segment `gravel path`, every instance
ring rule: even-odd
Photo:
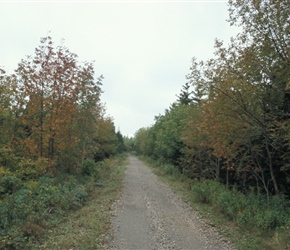
[[[159,181],[154,173],[145,165],[135,157],[131,156],[129,158],[130,162],[127,168],[124,183],[124,188],[120,200],[116,201],[113,208],[111,240],[111,245],[107,247],[112,250],[119,249],[130,249],[135,250],[142,249],[194,249],[198,250],[207,249],[235,249],[230,242],[217,233],[214,229],[204,222],[198,215],[188,204],[184,202],[164,184]]]

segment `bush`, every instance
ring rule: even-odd
[[[12,175],[6,175],[8,176],[0,177],[0,195],[9,194],[11,194],[22,188],[23,184],[23,182],[18,178]]]
[[[36,175],[30,173],[34,169],[33,164],[30,165],[26,162],[31,168],[27,171],[30,171],[28,175],[21,175],[25,180],[24,176],[34,176],[33,179],[29,179],[24,181],[8,172],[5,169],[5,174],[0,177],[0,249],[31,249],[32,242],[39,238],[47,229],[60,223],[65,217],[65,213],[69,210],[78,209],[88,200],[88,190],[95,188],[97,184],[95,178],[100,171],[101,177],[105,180],[112,173],[114,162],[111,160],[101,163],[96,164],[94,161],[86,160],[82,166],[83,173],[75,176],[70,174],[61,173],[53,178],[45,176],[36,178]]]
[[[202,181],[194,181],[193,183],[192,190],[194,194],[194,199],[198,202],[210,204],[213,204],[216,198],[216,196],[224,190],[224,186],[221,184],[215,181],[209,180],[206,180]]]
[[[228,219],[233,220],[235,220],[237,216],[244,208],[244,198],[243,194],[242,194],[235,190],[228,190],[226,189],[218,195],[216,197],[215,204],[224,215],[228,217]]]
[[[282,226],[285,226],[289,217],[290,211],[289,203],[286,202],[282,196],[274,196],[267,199],[267,197],[263,195],[259,195],[252,193],[244,194],[234,189],[228,189],[223,185],[215,181],[209,180],[193,182],[192,190],[194,193],[194,199],[198,202],[209,204],[215,207],[224,215],[229,219],[236,221],[239,225],[243,226],[260,228],[264,230],[276,229]]]
[[[162,164],[162,170],[165,174],[169,175],[173,175],[175,176],[180,175],[180,170],[176,166],[168,164],[164,164],[163,166]]]
[[[16,157],[13,151],[10,147],[1,147],[0,145],[0,166],[3,167],[8,170],[12,172],[16,170],[18,168],[18,164],[19,160],[18,157]]]
[[[276,211],[272,209],[265,209],[267,210],[262,210],[256,213],[255,217],[254,218],[256,222],[256,226],[263,229],[275,229],[280,226],[284,224],[285,224],[285,219],[284,213],[281,213],[281,211]]]
[[[78,184],[75,178],[67,182],[62,185],[54,186],[52,180],[48,178],[41,178],[38,182],[31,185],[29,185],[22,183],[22,188],[10,194],[5,196],[0,204],[0,213],[1,215],[0,228],[4,229],[20,223],[24,221],[32,221],[40,224],[45,223],[45,220],[49,218],[54,214],[61,213],[69,209],[74,209],[80,207],[86,200],[88,196],[84,186]]]
[[[290,209],[287,203],[282,196],[276,196],[270,197],[267,201],[267,199],[264,195],[247,194],[244,199],[246,200],[246,204],[244,209],[237,217],[237,221],[240,225],[244,225],[248,224],[262,229],[275,229],[286,224],[290,213]]]
[[[61,191],[63,194],[60,198],[60,202],[61,206],[65,209],[75,209],[81,207],[88,197],[88,193],[86,191],[84,186],[79,184],[75,178],[70,178],[72,179],[68,181],[61,187]]]
[[[280,227],[275,233],[273,241],[275,242],[278,247],[277,249],[290,249],[290,220],[289,218],[285,226]]]
[[[40,178],[38,182],[34,181],[22,182],[17,178],[13,176],[4,177],[5,182],[2,181],[2,185],[5,186],[5,194],[0,204],[0,212],[1,216],[0,225],[0,249],[24,249],[24,244],[27,248],[27,240],[31,237],[38,237],[38,232],[43,228],[54,225],[60,222],[66,210],[78,208],[82,206],[88,197],[87,193],[84,186],[79,184],[74,177],[70,178],[63,184],[54,185],[53,179],[47,178]]]
[[[91,176],[95,178],[99,178],[99,173],[97,169],[97,165],[95,161],[91,159],[87,159],[82,163],[81,168],[81,174],[85,176]]]
[[[5,176],[9,176],[13,174],[10,172],[10,171],[3,167],[0,167],[0,178],[4,177]]]
[[[16,171],[15,171],[17,176],[20,178],[25,179],[34,179],[39,177],[43,175],[46,171],[46,167],[48,163],[46,159],[44,158],[40,158],[35,161],[28,159],[22,158],[18,165],[18,167]]]
[[[1,231],[0,229],[0,249],[6,250],[11,249],[11,250],[16,249],[30,249],[29,247],[29,243],[26,236],[24,236],[21,232],[20,228],[13,228],[7,231]]]

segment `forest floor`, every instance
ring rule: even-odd
[[[111,221],[112,225],[110,232],[106,237],[107,244],[103,245],[101,249],[143,249],[189,249],[193,250],[210,249],[236,249],[232,243],[227,239],[219,234],[215,228],[211,226],[195,211],[165,184],[160,181],[150,168],[133,156],[129,156],[129,162],[123,183],[123,190],[118,200],[113,204]]]

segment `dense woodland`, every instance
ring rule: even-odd
[[[112,118],[106,115],[105,108],[100,99],[103,75],[96,79],[93,64],[88,62],[80,63],[76,54],[71,52],[63,45],[55,46],[50,36],[41,39],[40,44],[35,50],[35,54],[21,61],[13,74],[7,74],[4,69],[0,69],[0,214],[0,249],[30,249],[30,243],[46,229],[60,222],[65,216],[66,211],[78,208],[84,204],[88,197],[90,192],[100,180],[103,172],[108,172],[100,162],[107,158],[123,151],[123,137],[120,132],[116,132]]]
[[[230,41],[229,45],[225,46],[222,41],[215,40],[215,52],[212,59],[205,61],[199,61],[194,57],[189,73],[186,77],[187,81],[184,85],[176,101],[161,115],[155,116],[155,123],[150,127],[140,129],[136,134],[134,140],[134,147],[137,152],[154,158],[160,161],[174,164],[182,173],[194,179],[214,179],[230,187],[234,186],[243,191],[255,190],[268,196],[282,194],[289,198],[290,192],[290,66],[290,0],[269,0],[251,1],[229,0],[229,24],[241,26],[241,32]]]

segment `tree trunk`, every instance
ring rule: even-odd
[[[220,159],[218,158],[216,158],[216,180],[219,181],[220,177]]]
[[[273,161],[270,149],[269,148],[268,136],[266,133],[265,137],[266,147],[268,159],[268,164],[270,172],[272,183],[273,181],[273,184],[276,196],[278,193],[279,195],[279,190],[277,182],[274,174],[273,165]]]
[[[228,190],[229,186],[229,170],[227,165],[226,170],[226,187]]]

